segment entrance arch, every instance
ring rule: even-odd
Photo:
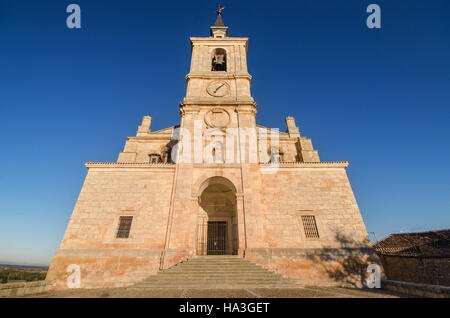
[[[212,177],[205,181],[200,188],[198,200],[198,216],[197,255],[237,255],[239,249],[236,193],[236,189],[231,181],[223,177]]]

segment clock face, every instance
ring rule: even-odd
[[[222,97],[230,94],[230,88],[229,86],[226,82],[222,81],[213,81],[208,85],[207,90],[208,94],[209,94],[216,97]]]

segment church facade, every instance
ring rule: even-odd
[[[163,130],[151,131],[151,116],[144,116],[135,136],[128,137],[123,150],[115,163],[87,163],[88,173],[61,244],[53,259],[46,280],[55,280],[58,288],[67,288],[68,268],[74,264],[80,268],[82,288],[129,286],[186,259],[202,255],[236,255],[250,260],[270,270],[302,282],[333,282],[347,269],[343,262],[354,260],[366,264],[373,255],[366,230],[346,173],[348,162],[322,162],[310,139],[301,134],[293,117],[286,117],[286,133],[255,124],[257,105],[251,95],[251,77],[247,69],[247,38],[229,37],[220,13],[209,37],[194,37],[190,39],[192,51],[190,71],[187,77],[187,94],[180,104],[180,124]]]

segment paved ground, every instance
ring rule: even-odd
[[[222,290],[212,289],[146,289],[142,290],[122,288],[96,289],[86,289],[55,291],[32,295],[26,297],[63,298],[301,298],[303,297],[312,298],[397,298],[401,295],[382,290],[365,290],[348,288],[332,287],[324,287],[306,286],[293,289],[226,289]]]

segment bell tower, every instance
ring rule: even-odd
[[[251,77],[247,69],[247,52],[248,38],[228,37],[228,27],[224,25],[222,18],[222,9],[219,5],[216,22],[210,29],[210,37],[190,37],[192,53],[190,71],[186,76],[187,86],[186,95],[180,105],[180,111],[184,122],[183,127],[189,128],[191,119],[203,120],[205,128],[255,127],[256,104],[250,93]],[[239,119],[239,113],[246,114]],[[185,118],[186,114],[193,115]]]

